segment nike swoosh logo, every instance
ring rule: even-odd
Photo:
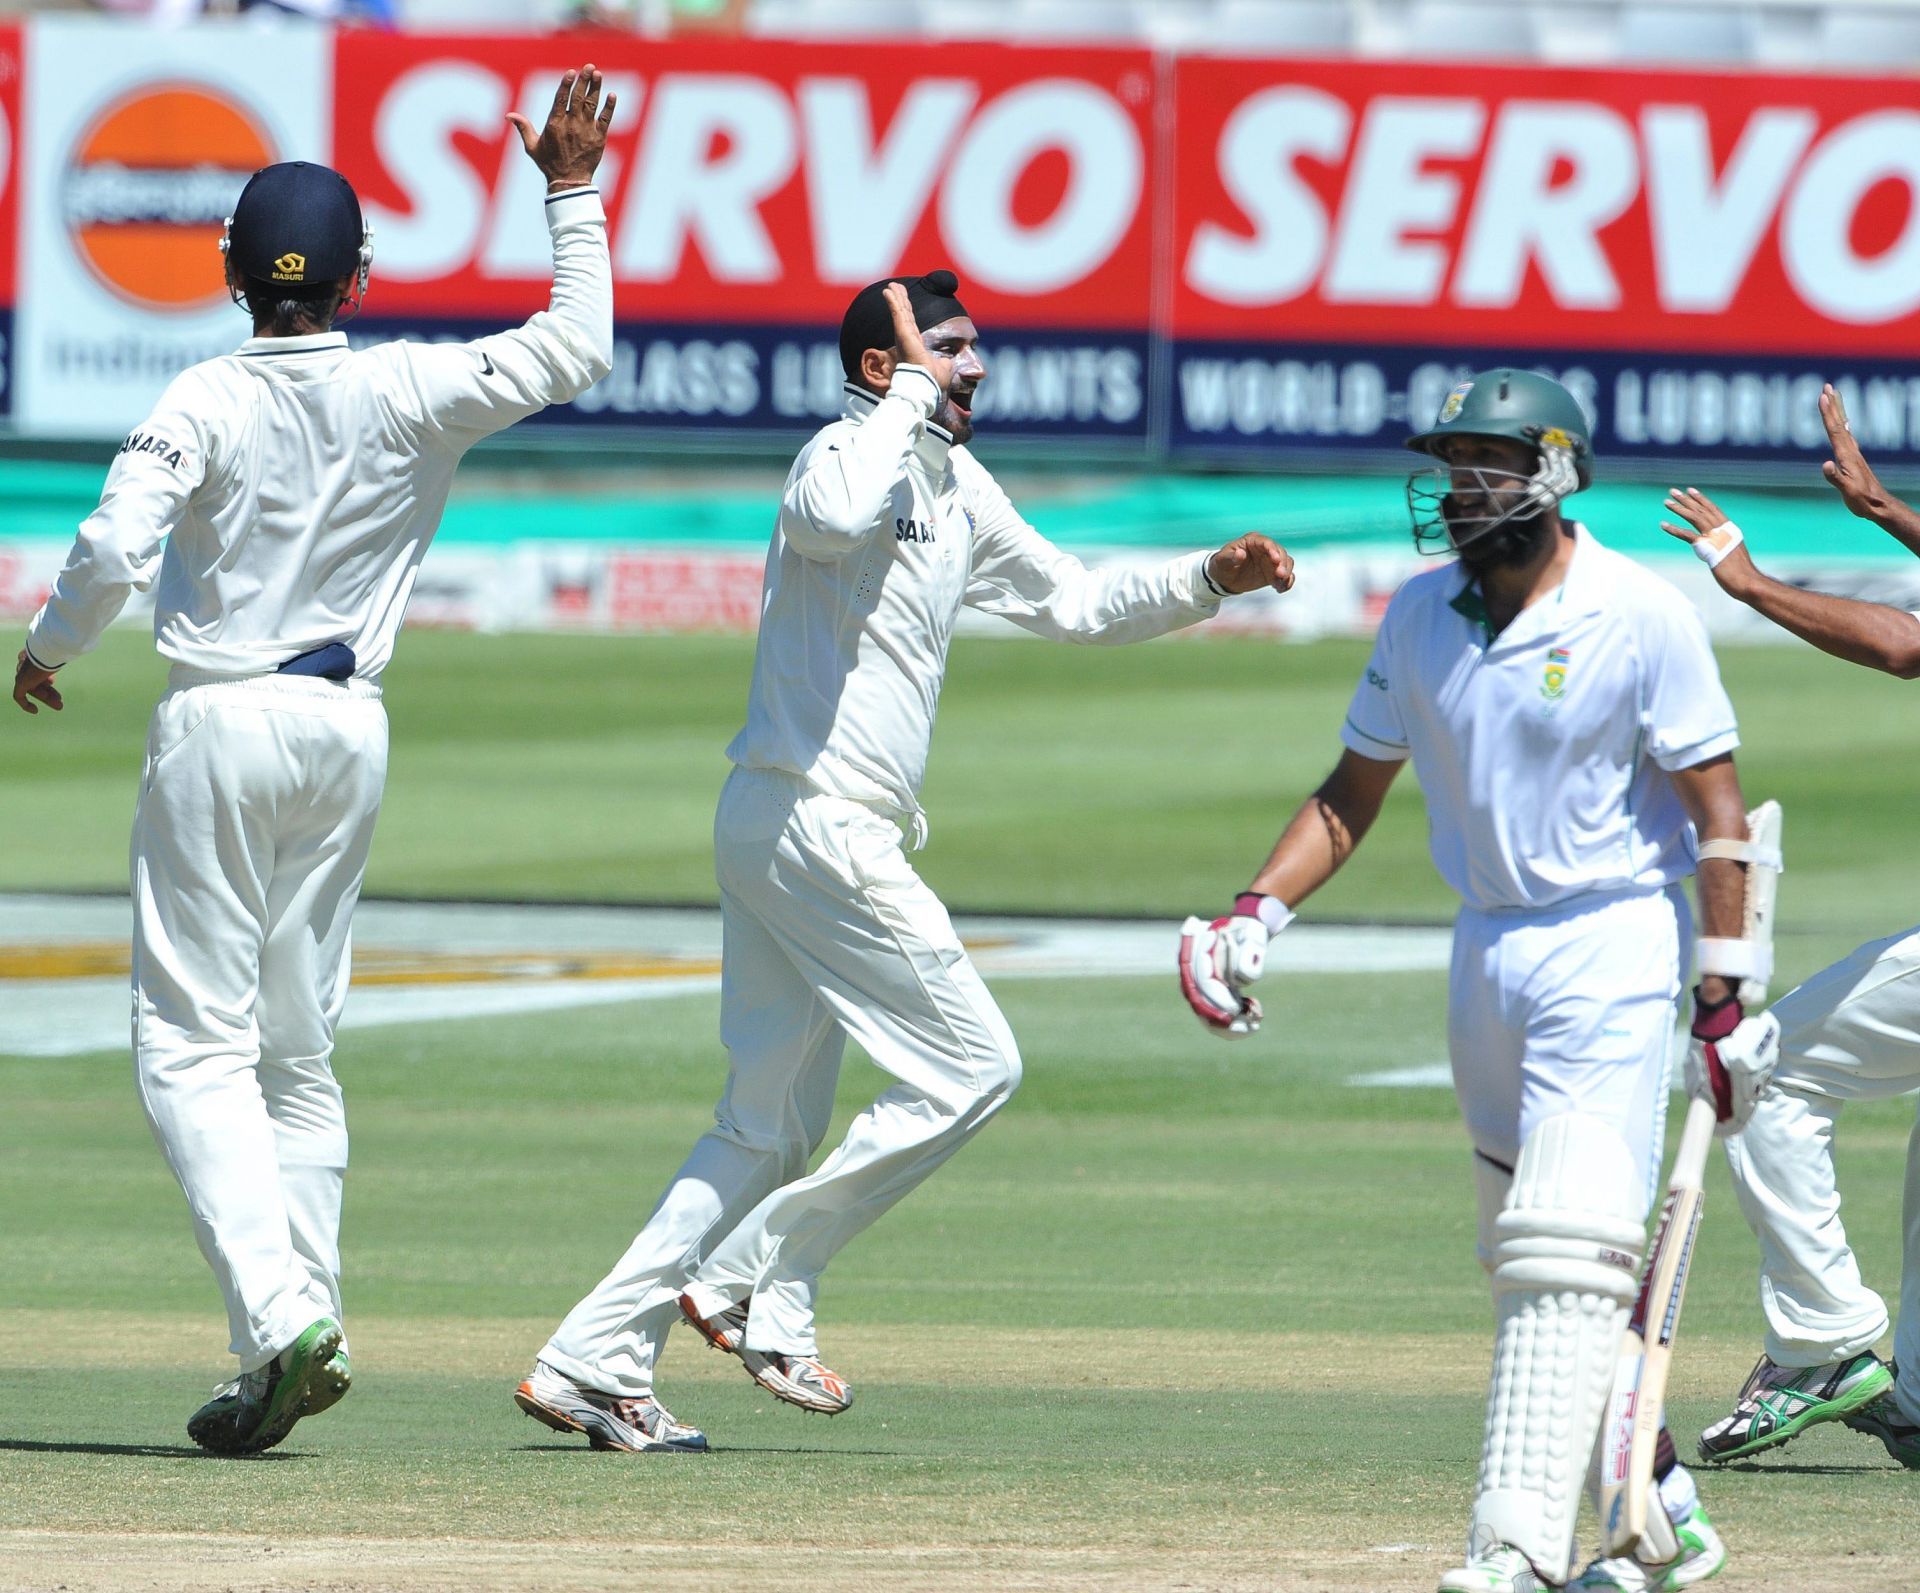
[[[483,352],[482,357],[483,374],[489,376],[495,374],[495,368],[490,358],[490,356]]]

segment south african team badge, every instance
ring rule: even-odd
[[[1559,700],[1564,694],[1567,682],[1570,656],[1568,648],[1556,647],[1549,651],[1540,689],[1542,696],[1550,702]]]

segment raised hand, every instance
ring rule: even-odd
[[[908,291],[904,285],[897,281],[888,283],[882,292],[891,314],[901,363],[919,366],[934,376],[944,395],[951,385],[954,362],[931,353],[926,347],[915,320]]]
[[[518,132],[525,149],[547,179],[549,193],[589,185],[603,155],[609,126],[618,100],[611,92],[601,101],[603,78],[597,68],[590,63],[563,76],[544,126],[536,133],[529,119],[518,113],[509,113],[508,118]]]
[[[1685,522],[1679,525],[1661,519],[1661,529],[1689,546],[1696,556],[1709,566],[1720,586],[1736,594],[1750,576],[1757,573],[1740,528],[1706,495],[1695,488],[1671,489],[1662,506]]]
[[[1832,384],[1824,386],[1818,403],[1834,456],[1822,464],[1824,478],[1835,488],[1850,511],[1858,517],[1880,522],[1893,502],[1868,464],[1851,430],[1842,400]]]
[[[1211,556],[1207,569],[1214,584],[1229,593],[1245,593],[1267,588],[1283,593],[1291,589],[1295,581],[1293,560],[1283,548],[1266,536],[1255,533],[1240,537]]]

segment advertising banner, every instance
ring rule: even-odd
[[[1469,371],[1507,360],[1553,373],[1588,406],[1603,459],[1803,465],[1824,445],[1814,401],[1823,380],[1839,383],[1862,441],[1886,465],[1920,467],[1920,114],[1903,79],[1156,56],[1146,50],[593,36],[590,49],[622,101],[600,180],[611,218],[617,349],[612,376],[535,424],[713,436],[799,435],[840,408],[836,323],[854,290],[887,274],[951,266],[982,332],[990,370],[975,412],[983,436],[1139,459],[1285,466],[1389,455]],[[545,302],[549,256],[539,176],[504,119],[515,108],[537,119],[586,40],[221,27],[158,31],[107,19],[42,16],[0,40],[0,405],[29,432],[90,437],[124,435],[182,365],[234,347],[247,329],[219,285],[219,227],[248,171],[275,158],[326,159],[354,181],[375,227],[374,288],[350,338],[467,338],[521,320]]]
[[[1143,449],[1148,440],[1155,98],[1153,57],[1138,50],[1021,50],[978,44],[930,46],[641,41],[601,36],[591,48],[620,104],[600,183],[608,207],[616,293],[617,349],[614,374],[556,420],[624,425],[807,428],[840,409],[839,317],[858,288],[889,273],[952,267],[994,366],[979,413],[1028,437],[1108,437]],[[357,33],[336,40],[334,160],[361,192],[376,230],[375,286],[361,330],[472,334],[527,315],[545,303],[550,257],[539,176],[504,119],[515,108],[538,122],[582,44],[564,38],[463,40]]]
[[[1171,446],[1198,453],[1376,450],[1428,421],[1455,380],[1501,360],[1544,369],[1573,387],[1593,416],[1603,457],[1789,459],[1824,444],[1815,404],[1822,380],[1842,382],[1857,429],[1870,450],[1920,459],[1920,117],[1907,82],[1850,78],[1184,58],[1176,64]]]
[[[144,418],[172,376],[191,363],[232,350],[249,330],[225,291],[219,247],[223,223],[248,176],[264,163],[293,158],[326,159],[330,48],[325,30],[290,27],[270,34],[245,26],[200,25],[178,30],[135,29],[108,19],[37,17],[28,30],[22,171],[26,194],[14,374],[20,397],[16,414],[31,430],[78,436],[119,436]]]
[[[17,25],[0,26],[0,419],[13,413],[13,352],[20,203],[21,114],[23,75],[23,34]]]

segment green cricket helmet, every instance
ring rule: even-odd
[[[1593,453],[1588,421],[1577,400],[1564,386],[1534,371],[1498,367],[1462,381],[1449,391],[1431,428],[1406,439],[1405,447],[1440,459],[1440,467],[1415,472],[1407,487],[1416,544],[1422,553],[1450,552],[1516,518],[1539,513],[1593,482]],[[1498,512],[1477,516],[1446,512],[1453,489],[1447,444],[1452,438],[1503,438],[1528,445],[1536,454],[1537,466],[1520,493],[1512,489],[1518,478],[1507,472],[1479,472],[1483,489],[1494,490],[1488,476],[1506,476],[1505,505]]]

